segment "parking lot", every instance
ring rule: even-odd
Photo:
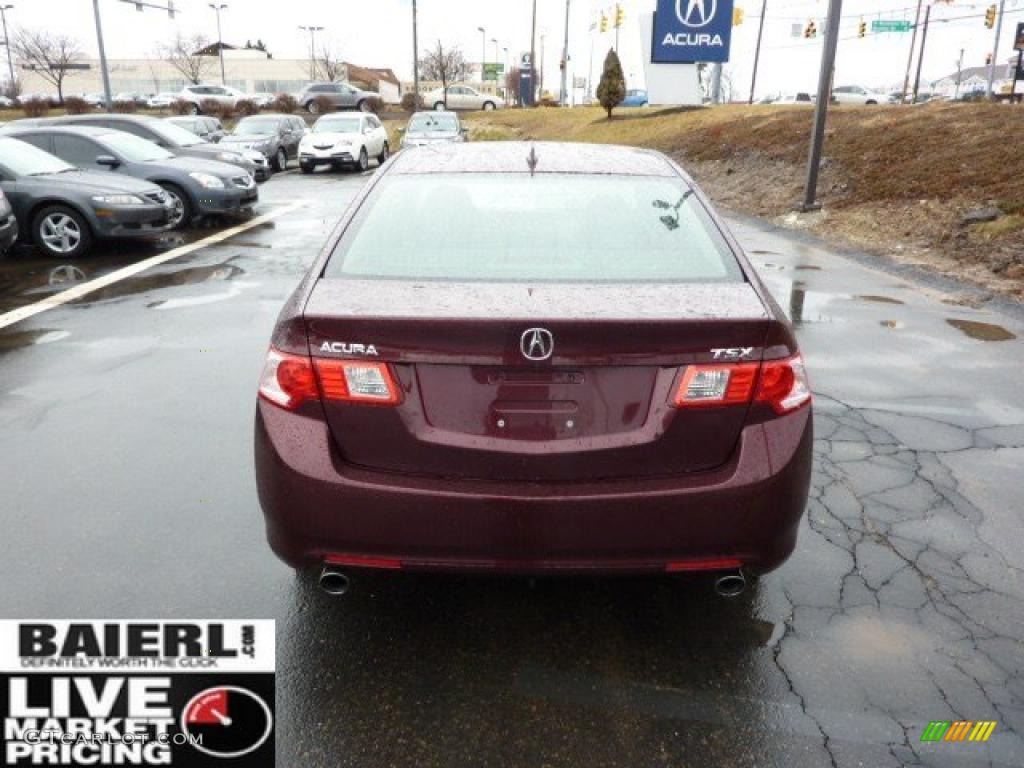
[[[278,650],[277,748],[280,765],[777,765],[781,766],[1020,765],[1024,762],[1024,531],[1019,522],[1024,483],[1024,414],[1019,381],[1024,355],[1024,316],[1009,307],[973,308],[970,288],[877,266],[756,221],[732,217],[733,229],[778,301],[793,319],[815,391],[815,469],[806,519],[795,556],[735,601],[716,597],[708,579],[529,580],[356,574],[350,595],[332,600],[277,561],[266,546],[253,478],[252,428],[257,378],[276,313],[365,179],[349,172],[302,176],[293,170],[264,184],[254,218],[163,237],[155,243],[105,246],[76,264],[61,264],[20,248],[0,262],[0,314],[27,307],[143,259],[181,254],[0,330],[0,453],[3,457],[0,563],[3,617],[276,618]],[[921,743],[921,730],[932,720],[999,721],[989,743]]]

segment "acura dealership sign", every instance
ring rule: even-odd
[[[733,12],[733,0],[658,0],[653,27],[652,62],[663,63],[728,62]]]

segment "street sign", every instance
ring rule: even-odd
[[[498,80],[504,72],[504,64],[496,62],[485,62],[483,65],[483,80]]]
[[[906,32],[911,30],[911,22],[908,20],[880,19],[872,21],[872,32]]]
[[[651,62],[658,63],[728,62],[733,21],[733,0],[658,0],[654,17]]]

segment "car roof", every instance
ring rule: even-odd
[[[257,114],[249,115],[242,117],[239,122],[253,118],[273,118],[280,119],[297,117],[299,116],[280,113],[262,112]]]
[[[530,173],[530,156],[535,159],[533,174],[598,174],[644,176],[680,177],[679,173],[665,156],[653,150],[621,146],[578,143],[512,141],[506,142],[478,142],[445,144],[423,147],[396,155],[390,173],[403,174],[465,173]]]
[[[50,132],[57,132],[65,134],[88,136],[94,137],[119,132],[113,129],[95,126],[52,124],[45,124],[39,124],[27,125],[21,129],[14,125],[7,133],[10,135],[44,130]]]
[[[133,115],[101,113],[102,114],[78,115],[68,115],[53,117],[33,119],[33,125],[50,125],[71,124],[96,120],[131,123],[143,123],[150,124],[160,122],[159,118],[147,115]]]
[[[443,115],[455,117],[458,119],[458,113],[452,110],[420,110],[411,114],[410,118],[420,116],[430,116]]]

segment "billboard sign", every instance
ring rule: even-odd
[[[725,62],[729,60],[729,51],[733,17],[733,0],[658,0],[654,18],[651,62],[659,63]]]
[[[483,80],[488,80],[497,81],[504,72],[504,63],[487,62],[483,64]]]

